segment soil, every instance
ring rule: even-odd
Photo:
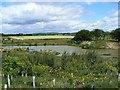
[[[120,42],[106,42],[106,49],[120,49]]]

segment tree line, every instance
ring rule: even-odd
[[[0,35],[5,36],[32,36],[45,35],[75,35],[75,33],[35,33],[27,34],[23,33],[13,34],[8,34],[0,33]]]
[[[119,38],[120,34],[120,28],[116,28],[118,29],[113,30],[110,32],[105,31],[101,29],[95,29],[91,31],[87,30],[84,29],[77,32],[78,33],[73,32],[75,33],[38,33],[26,34],[22,33],[14,34],[8,34],[0,33],[0,35],[5,36],[28,36],[43,35],[71,35],[75,36],[73,39],[73,40],[78,41],[86,41],[97,40],[95,41],[99,40],[103,40],[108,39],[106,40],[111,39],[113,39],[117,41],[120,41],[120,36]]]
[[[73,40],[78,41],[86,41],[97,40],[95,41],[99,40],[103,40],[108,39],[106,40],[111,39],[119,42],[120,40],[120,36],[119,38],[120,34],[120,28],[116,28],[118,29],[113,30],[110,32],[106,32],[101,29],[94,29],[93,31],[85,30],[86,29],[78,31],[73,39]]]

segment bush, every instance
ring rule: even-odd
[[[30,44],[29,42],[29,46],[32,46],[31,42]]]
[[[82,44],[81,47],[83,49],[89,49],[89,44]]]
[[[77,32],[74,38],[73,39],[73,40],[78,41],[90,41],[91,40],[91,36],[92,36],[90,32],[88,31],[90,30],[82,30],[78,32]]]
[[[32,68],[34,75],[39,76],[45,76],[43,75],[48,76],[50,76],[48,75],[52,72],[52,68],[48,66],[43,65],[39,64],[41,65],[36,65]]]
[[[46,46],[48,44],[44,43],[43,45]]]
[[[33,44],[36,46],[37,46],[37,43]]]

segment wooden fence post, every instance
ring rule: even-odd
[[[33,76],[33,88],[35,88],[35,76]]]
[[[94,81],[92,81],[92,90],[94,90]]]
[[[53,80],[53,83],[54,87],[56,82],[55,81],[55,77]]]
[[[8,74],[7,78],[8,82],[8,86],[10,89],[10,78]]]
[[[7,84],[4,85],[4,90],[7,90]]]

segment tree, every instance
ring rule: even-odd
[[[93,36],[94,38],[95,36],[95,40],[101,39],[104,35],[104,31],[100,29],[93,29],[95,30],[91,31],[91,33]]]
[[[77,32],[74,38],[73,39],[73,40],[78,41],[90,41],[91,39],[91,33],[87,30],[82,30],[78,32]]]
[[[115,40],[120,41],[120,28],[118,28],[116,29],[111,32],[112,38],[117,39]]]
[[[5,57],[5,59],[3,61],[3,68],[2,68],[5,75],[12,75],[12,74],[16,75],[20,72],[19,69],[19,64],[17,63],[21,60],[17,57],[14,57],[9,56]]]

